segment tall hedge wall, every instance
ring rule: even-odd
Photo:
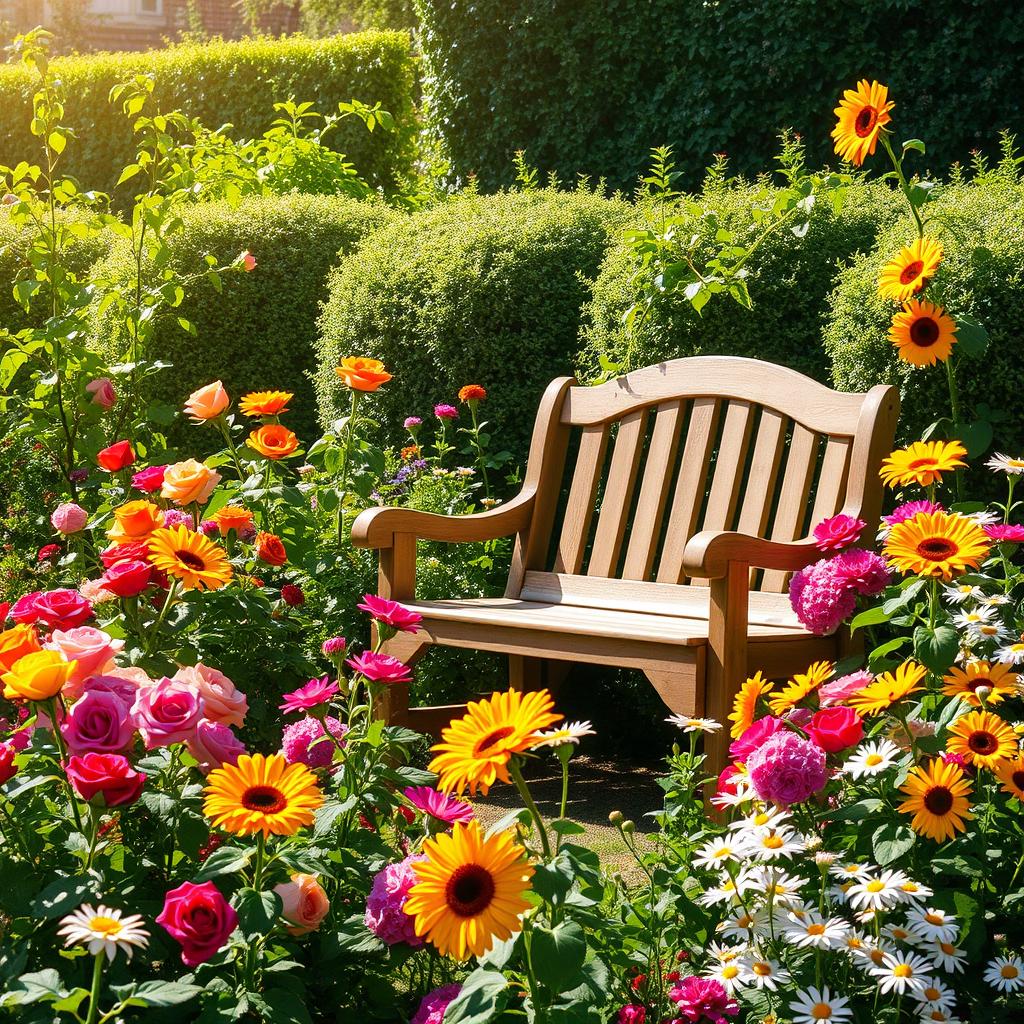
[[[932,166],[940,168],[967,157],[973,147],[991,147],[1000,128],[1024,132],[1024,113],[1017,99],[1024,74],[1024,22],[1018,5],[979,0],[894,0],[853,4],[815,0],[752,0],[711,3],[699,0],[418,0],[429,105],[459,175],[475,173],[485,189],[509,182],[514,150],[525,149],[531,162],[569,178],[578,172],[607,177],[612,186],[632,187],[652,145],[672,143],[692,188],[714,152],[727,151],[736,170],[754,174],[770,164],[778,129],[792,126],[808,140],[811,165],[831,158],[828,135],[840,90],[866,75],[887,82],[898,105],[894,114],[899,138],[928,138]]]
[[[408,414],[428,417],[435,402],[452,402],[461,384],[481,383],[490,391],[483,415],[494,425],[495,443],[523,457],[541,391],[553,377],[571,371],[582,307],[605,252],[630,216],[629,205],[584,191],[542,191],[484,196],[469,193],[384,227],[342,260],[332,277],[329,301],[322,316],[317,389],[322,419],[329,423],[347,403],[334,369],[346,354],[381,357],[395,377],[374,399],[374,414],[395,431]]]
[[[248,138],[261,134],[276,116],[272,103],[292,98],[311,102],[323,113],[334,111],[339,101],[355,98],[370,103],[379,101],[406,129],[405,133],[369,132],[355,119],[347,119],[327,138],[331,145],[346,153],[361,174],[375,186],[391,187],[397,174],[411,170],[416,70],[408,32],[373,31],[318,40],[296,37],[278,40],[265,38],[176,46],[152,51],[68,57],[54,61],[67,90],[65,123],[78,133],[65,152],[66,169],[86,187],[112,191],[123,166],[132,161],[135,152],[130,119],[107,101],[110,87],[138,73],[154,73],[156,105],[163,110],[181,109],[212,129],[230,122],[237,137]],[[3,141],[2,161],[11,164],[20,159],[38,160],[38,141],[28,132],[34,78],[21,66],[0,66],[0,137]]]

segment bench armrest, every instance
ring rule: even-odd
[[[815,562],[825,555],[816,547],[814,537],[787,542],[774,541],[736,532],[702,531],[693,536],[686,544],[683,555],[683,569],[688,576],[713,579],[725,577],[729,562],[739,562],[756,568],[789,571],[795,571]]]
[[[517,533],[528,526],[533,510],[534,494],[523,491],[507,503],[485,512],[462,516],[441,515],[413,509],[390,507],[377,507],[364,510],[354,521],[351,531],[352,541],[355,546],[376,549],[393,548],[395,535],[409,535],[419,539],[446,542],[475,542],[491,540]]]

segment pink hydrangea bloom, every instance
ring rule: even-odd
[[[752,752],[764,744],[767,740],[785,726],[780,718],[767,716],[756,721],[743,732],[730,746],[730,758],[734,761],[745,762]]]
[[[423,997],[419,1007],[411,1020],[409,1024],[443,1024],[447,1007],[454,1001],[461,991],[461,984],[455,983],[434,990]]]
[[[802,802],[823,788],[827,780],[825,753],[814,743],[788,731],[776,734],[749,756],[747,766],[754,789],[763,800],[785,806]]]
[[[794,573],[791,580],[789,593],[791,605],[799,620],[815,635],[827,635],[833,633],[845,619],[852,614],[856,606],[856,593],[840,580],[830,567],[828,560],[822,560]]]
[[[397,602],[372,595],[366,594],[357,608],[368,613],[378,622],[403,632],[415,632],[417,626],[422,620],[422,615],[406,608]]]
[[[942,505],[928,500],[921,499],[902,504],[896,508],[888,515],[882,517],[883,521],[891,527],[910,519],[920,513],[931,513],[944,510]]]
[[[169,509],[164,511],[163,520],[163,524],[165,528],[173,528],[179,526],[184,526],[189,529],[193,529],[194,523],[192,515],[179,509]]]
[[[283,695],[283,701],[279,708],[283,712],[288,713],[308,710],[328,702],[338,693],[338,682],[329,681],[329,676],[325,675],[318,679],[311,679],[303,686],[289,693]]]
[[[467,822],[473,819],[474,813],[471,805],[452,796],[440,792],[429,786],[407,787],[402,793],[413,807],[434,818],[450,825],[460,821]]]
[[[821,522],[814,527],[813,533],[816,545],[821,551],[837,551],[848,547],[857,541],[866,524],[863,520],[843,514],[839,514]]]
[[[677,1004],[682,1019],[692,1023],[728,1024],[727,1018],[737,1015],[739,1011],[738,1003],[728,993],[722,984],[715,979],[690,976],[683,979],[670,990],[669,998]]]
[[[418,879],[411,865],[425,858],[421,855],[413,855],[396,864],[388,865],[374,877],[364,917],[365,926],[384,942],[390,945],[403,942],[411,946],[421,946],[423,941],[416,933],[413,917],[405,913],[403,908],[411,888],[417,883]]]
[[[362,674],[371,681],[380,682],[390,685],[409,682],[412,678],[410,667],[393,656],[367,651],[360,655],[347,660],[346,664],[355,671]]]
[[[836,555],[829,562],[832,571],[841,583],[852,588],[860,596],[874,596],[880,593],[889,583],[891,576],[890,571],[882,557],[875,553],[864,549],[854,548]]]
[[[310,717],[306,717],[286,726],[282,734],[282,751],[288,763],[302,763],[312,768],[326,767],[333,759],[335,747],[330,741],[315,742],[326,735],[323,724],[320,720]],[[349,728],[336,718],[328,716],[326,722],[331,734],[343,743],[343,738]]]
[[[982,527],[988,538],[996,542],[1017,543],[1024,543],[1024,526],[1016,524],[992,524]]]
[[[857,691],[869,685],[875,680],[872,673],[866,670],[860,670],[838,678],[821,686],[818,691],[820,706],[825,707],[844,702]]]

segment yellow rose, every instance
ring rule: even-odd
[[[185,461],[168,466],[165,471],[160,495],[181,506],[194,503],[205,504],[222,476],[193,458]]]
[[[0,673],[9,671],[18,660],[28,654],[42,650],[35,628],[31,625],[26,623],[17,625],[0,633]]]
[[[50,699],[60,692],[77,665],[77,661],[66,661],[58,651],[43,650],[26,655],[15,662],[11,669],[0,677],[5,685],[4,696],[9,699],[21,699],[33,701],[42,701]]]
[[[163,525],[163,512],[157,505],[144,499],[129,501],[113,511],[115,523],[108,531],[108,538],[116,544],[147,540],[154,531]]]
[[[214,419],[223,413],[229,407],[230,399],[221,381],[218,380],[193,392],[184,405],[184,411],[197,423],[202,423]]]

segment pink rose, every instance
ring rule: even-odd
[[[823,709],[815,713],[805,730],[811,740],[827,753],[838,753],[859,743],[864,735],[863,721],[853,709],[842,705]]]
[[[63,691],[67,698],[74,700],[80,695],[84,681],[91,676],[101,674],[113,667],[115,656],[124,648],[124,640],[114,638],[102,630],[88,626],[79,626],[65,630],[55,629],[44,646],[48,649],[59,651],[66,659],[77,663]]]
[[[121,753],[131,745],[134,735],[134,727],[128,713],[130,707],[115,693],[98,689],[87,692],[68,709],[60,726],[60,732],[72,754],[99,753]]]
[[[871,684],[874,680],[874,675],[866,670],[859,670],[826,683],[819,688],[818,694],[821,707],[844,703],[857,691]]]
[[[824,520],[815,526],[813,532],[816,546],[823,551],[837,551],[848,547],[857,541],[866,524],[864,521],[844,514],[840,514]]]
[[[247,753],[245,746],[235,735],[228,726],[216,721],[201,719],[198,723],[194,732],[187,741],[188,750],[199,764],[200,771],[204,774],[225,764],[235,765],[241,755]]]
[[[823,788],[827,781],[825,753],[814,743],[787,730],[775,734],[750,754],[747,765],[753,787],[763,800],[785,806],[803,802]]]
[[[86,385],[86,391],[92,395],[92,403],[99,406],[107,411],[114,406],[117,400],[117,394],[112,382],[109,378],[103,377],[94,380]]]
[[[64,503],[57,506],[51,516],[51,523],[55,530],[64,535],[71,535],[80,532],[88,524],[88,513],[80,506],[74,503]]]
[[[150,686],[139,691],[131,712],[136,725],[143,738],[147,749],[169,746],[175,743],[184,742],[193,736],[197,725],[204,714],[204,703],[198,691],[184,682],[164,678]]]
[[[328,912],[330,905],[327,895],[315,876],[302,873],[293,874],[289,882],[277,885],[274,890],[281,898],[283,906],[282,915],[289,923],[288,932],[294,936],[300,936],[319,929],[321,922]]]
[[[70,756],[64,771],[75,790],[83,800],[94,802],[96,798],[107,807],[125,806],[138,800],[147,776],[133,769],[127,758],[120,754],[88,753],[82,756]]]
[[[114,694],[123,702],[130,713],[138,694],[139,687],[134,680],[127,674],[141,672],[140,669],[113,669],[106,675],[93,675],[85,681],[83,688],[85,694],[92,692],[102,692]],[[146,685],[151,685],[147,676]]]
[[[162,487],[166,465],[148,467],[137,472],[132,476],[131,485],[134,489],[147,493],[157,491]]]
[[[182,962],[188,966],[194,966],[209,960],[225,945],[238,923],[237,913],[211,881],[198,884],[185,882],[166,894],[164,908],[156,920],[182,947]]]
[[[37,623],[49,630],[58,629],[67,630],[81,625],[93,615],[92,605],[77,591],[66,589],[58,589],[46,592],[34,592],[20,598],[10,610],[10,616],[16,623],[26,622]]]
[[[245,694],[238,690],[230,679],[218,670],[199,662],[195,666],[179,668],[172,679],[184,682],[197,689],[204,702],[204,717],[211,721],[241,728],[248,710],[248,703]]]
[[[763,744],[772,736],[784,727],[782,720],[774,717],[765,717],[755,722],[742,733],[740,737],[733,741],[730,747],[730,758],[734,761],[745,762],[751,753]]]

